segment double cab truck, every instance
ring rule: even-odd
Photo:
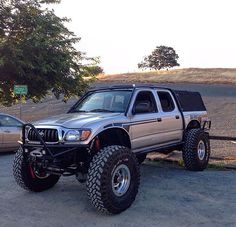
[[[207,166],[210,154],[209,131],[211,123],[201,96],[198,92],[180,91],[149,85],[122,85],[93,89],[89,91],[65,114],[60,115],[37,121],[32,124],[28,123],[23,126],[21,146],[14,158],[13,170],[15,179],[19,186],[27,190],[37,192],[43,191],[52,187],[56,184],[61,176],[68,176],[75,175],[79,182],[86,182],[87,193],[93,205],[100,211],[115,214],[122,212],[131,206],[138,192],[140,181],[140,165],[145,159],[149,152],[158,152],[167,153],[177,150],[181,151],[186,169],[193,171],[203,171]]]

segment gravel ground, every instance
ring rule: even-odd
[[[35,193],[27,192],[17,186],[12,175],[12,166],[13,154],[2,154],[0,158],[0,209],[1,219],[0,226],[16,227],[27,226],[58,226],[131,226],[208,226],[236,226],[236,184],[235,171],[220,171],[211,169],[201,172],[190,172],[176,166],[167,164],[161,164],[157,162],[146,162],[141,168],[141,183],[139,193],[133,205],[126,211],[119,215],[104,215],[99,213],[91,206],[86,194],[86,190],[85,185],[81,185],[72,177],[62,178],[55,187],[47,191],[40,193]]]

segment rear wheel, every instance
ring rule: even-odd
[[[60,177],[61,176],[47,174],[47,173],[40,172],[34,169],[27,160],[24,156],[22,148],[19,148],[19,149],[15,155],[14,161],[13,164],[13,174],[16,181],[18,185],[24,189],[29,191],[40,192],[48,189],[54,186],[58,181]]]
[[[92,161],[88,172],[87,181],[87,192],[90,199],[93,205],[100,211],[105,212],[116,214],[121,212],[125,210],[130,207],[134,200],[138,191],[140,180],[140,174],[139,165],[135,156],[128,148],[114,145],[103,148],[99,153],[95,155]]]
[[[207,166],[209,161],[210,153],[210,146],[209,135],[201,129],[191,129],[186,132],[185,137],[185,143],[183,149],[183,158],[185,166],[188,170],[196,171],[200,171],[204,170]]]

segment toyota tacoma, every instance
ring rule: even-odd
[[[60,115],[37,121],[31,124],[27,123],[23,127],[21,146],[14,158],[13,171],[15,179],[19,186],[27,190],[37,192],[43,191],[52,187],[56,184],[61,176],[68,176],[75,175],[79,182],[86,182],[87,193],[93,205],[100,211],[115,214],[122,212],[131,206],[138,192],[140,181],[140,165],[145,159],[149,152],[158,152],[167,153],[177,150],[181,151],[186,169],[194,171],[203,171],[207,166],[210,154],[209,131],[211,123],[201,96],[198,92],[180,91],[149,85],[122,85],[93,89],[89,91],[65,114]]]

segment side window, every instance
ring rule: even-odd
[[[152,93],[153,92],[147,91],[140,91],[137,96],[134,104],[133,113],[135,114],[148,113],[152,113],[157,112],[157,108],[155,99]]]
[[[166,112],[170,112],[174,110],[175,108],[175,106],[171,96],[168,92],[164,92],[160,91],[161,92],[157,92],[159,97],[162,108],[163,111]]]
[[[14,127],[21,126],[21,123],[18,121],[8,116],[4,116],[0,115],[0,127]]]

